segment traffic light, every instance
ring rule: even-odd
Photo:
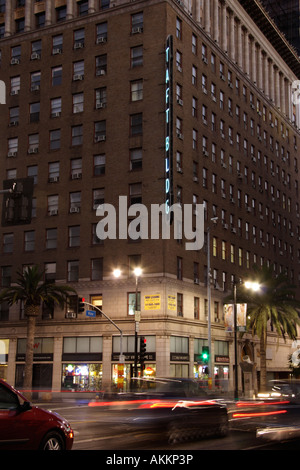
[[[207,346],[203,346],[202,349],[201,358],[203,363],[206,364],[208,363],[209,357],[209,347]]]
[[[77,313],[81,313],[84,312],[85,308],[85,303],[84,305],[85,298],[83,297],[78,297],[77,309]]]
[[[143,364],[145,360],[146,350],[146,338],[142,336],[141,338],[140,336],[140,363]]]

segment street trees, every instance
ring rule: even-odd
[[[247,303],[247,332],[251,331],[253,337],[256,333],[260,340],[260,386],[261,390],[266,390],[266,374],[267,370],[266,357],[267,331],[269,327],[285,340],[287,337],[293,340],[297,339],[297,326],[300,326],[299,314],[300,308],[300,303],[295,296],[295,287],[291,285],[287,276],[283,273],[277,275],[274,270],[273,266],[262,265],[262,267],[254,266],[251,274],[251,278],[260,284],[260,289],[256,291],[247,290],[242,283],[237,290],[237,303]]]
[[[26,267],[22,272],[17,273],[18,277],[16,283],[5,289],[0,294],[0,302],[7,302],[10,306],[20,301],[24,303],[24,313],[27,319],[27,333],[26,356],[24,383],[24,389],[30,391],[32,387],[33,357],[33,352],[35,332],[36,320],[40,312],[40,307],[42,303],[57,305],[62,309],[67,302],[69,294],[76,293],[74,289],[69,286],[63,285],[58,285],[55,283],[45,281],[44,276],[45,272],[36,265]]]

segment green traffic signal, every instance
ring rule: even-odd
[[[201,358],[204,363],[207,363],[209,359],[209,348],[207,346],[203,346],[202,349]]]

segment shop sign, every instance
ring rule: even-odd
[[[168,295],[168,307],[167,305],[168,310],[176,311],[176,297],[172,295]]]
[[[215,356],[215,363],[229,363],[230,361],[230,360],[229,356]]]
[[[157,310],[161,308],[161,296],[159,295],[148,295],[144,296],[144,309],[147,310]]]
[[[135,356],[134,352],[130,353],[125,353],[124,356],[125,361],[132,362],[134,362],[135,358]],[[155,361],[156,359],[156,353],[150,353],[150,352],[145,354],[145,361]],[[111,357],[112,362],[119,362],[119,353],[113,353]],[[139,353],[138,355],[138,361],[139,359]]]
[[[88,362],[97,361],[102,361],[102,352],[96,353],[63,353],[62,356],[62,361],[66,362],[70,362],[75,361],[73,362],[84,361]]]
[[[53,354],[51,353],[36,353],[35,355],[34,353],[33,360],[36,361],[41,361],[39,362],[46,361],[53,361]],[[16,361],[20,361],[21,362],[25,361],[25,353],[21,353],[16,355]]]
[[[170,360],[173,361],[189,361],[189,354],[185,353],[170,353]]]

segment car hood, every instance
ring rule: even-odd
[[[63,423],[68,424],[67,420],[60,415],[60,414],[56,412],[51,410],[47,410],[38,406],[32,405],[31,404],[31,409],[37,414],[41,416],[48,417],[49,420],[53,419],[61,421],[61,423]]]

